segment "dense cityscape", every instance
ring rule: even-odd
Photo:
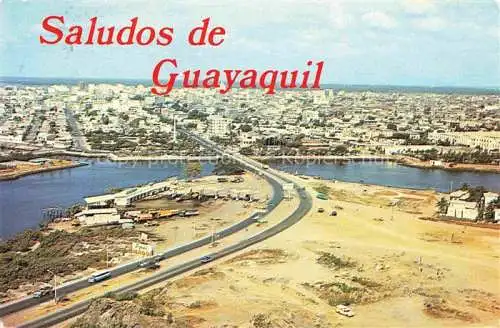
[[[23,322],[29,327],[42,327],[58,323],[76,313],[84,313],[69,327],[84,328],[98,321],[97,327],[121,326],[136,327],[139,321],[146,327],[194,327],[203,316],[216,323],[218,316],[205,316],[204,308],[235,301],[240,294],[231,288],[219,292],[217,298],[207,297],[203,285],[192,284],[188,297],[184,288],[197,278],[215,285],[219,279],[258,295],[262,284],[286,286],[263,274],[256,286],[247,285],[247,275],[255,275],[254,266],[287,268],[294,260],[310,267],[309,257],[314,259],[314,279],[289,275],[299,307],[278,307],[278,312],[265,310],[275,302],[267,301],[249,316],[231,313],[234,322],[248,321],[250,328],[273,327],[287,321],[291,313],[300,313],[290,327],[325,327],[343,317],[351,319],[369,314],[362,307],[385,300],[424,295],[439,285],[446,286],[451,268],[457,269],[454,257],[443,266],[441,259],[410,259],[438,241],[445,247],[472,243],[481,229],[495,231],[500,222],[500,194],[496,183],[500,169],[500,96],[495,92],[477,94],[355,90],[278,91],[273,97],[256,90],[237,90],[222,96],[215,90],[175,89],[169,97],[153,97],[145,85],[83,83],[73,84],[0,86],[0,178],[13,194],[2,196],[0,223],[10,227],[0,243],[0,314],[7,324]],[[358,235],[360,228],[366,248],[380,241],[372,229],[390,229],[383,233],[383,243],[402,242],[396,236],[405,234],[420,246],[409,255],[378,251],[374,265],[372,255],[360,256]],[[457,308],[429,296],[423,302],[424,316],[446,315],[462,322],[476,321],[477,309]],[[141,296],[137,291],[167,280],[182,271],[207,265],[165,292],[162,286]],[[353,250],[332,251],[330,236],[338,223],[355,230],[343,243]],[[238,250],[271,237],[274,231],[291,230],[287,243],[273,238],[270,243],[238,254]],[[312,220],[308,236],[290,227],[303,217]],[[196,257],[173,268],[170,263],[185,253]],[[462,299],[463,293],[476,300],[485,296],[460,289],[453,300]],[[310,293],[316,299],[310,309],[303,293]],[[329,317],[311,314],[334,307]],[[328,283],[332,270],[343,275]],[[181,305],[169,305],[168,297],[174,297]],[[102,282],[106,292],[91,289]],[[235,252],[227,263],[217,260]],[[302,259],[297,250],[311,254]],[[121,167],[121,163],[146,163]],[[51,312],[54,303],[62,312]],[[69,174],[51,175],[55,170]],[[443,180],[433,187],[433,179]],[[393,277],[385,281],[380,274]],[[495,304],[491,294],[485,298]],[[38,311],[50,311],[41,317]],[[16,224],[7,219],[17,217]]]
[[[490,164],[499,158],[500,140],[500,97],[496,94],[486,95],[436,94],[429,93],[357,92],[326,90],[281,92],[274,96],[263,95],[259,90],[237,90],[229,95],[220,95],[214,90],[176,89],[170,97],[154,97],[145,86],[135,86],[80,83],[74,86],[59,85],[42,87],[4,87],[0,88],[1,142],[13,146],[2,148],[2,157],[24,148],[108,152],[118,154],[158,156],[165,155],[199,155],[202,151],[198,146],[185,144],[181,137],[174,138],[174,124],[200,133],[245,155],[275,156],[283,155],[412,154],[439,152],[433,159],[438,160],[453,152],[457,159],[462,155],[462,161]],[[466,157],[469,152],[480,152],[481,156]]]
[[[284,0],[262,1],[0,0],[0,324],[0,328],[225,328],[500,327],[500,113],[499,6],[493,1],[384,0],[376,1]]]

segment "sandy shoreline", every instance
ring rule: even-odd
[[[64,165],[63,165],[55,167],[47,167],[35,169],[19,172],[10,173],[6,174],[1,174],[0,177],[0,181],[4,181],[13,180],[26,176],[36,174],[49,172],[54,171],[79,167],[89,165],[86,163],[80,162],[72,164]]]
[[[313,199],[313,208],[302,220],[279,235],[201,270],[160,286],[151,292],[175,318],[190,320],[194,327],[205,328],[224,325],[255,328],[254,321],[268,322],[270,327],[387,327],[497,326],[500,313],[500,270],[496,264],[500,247],[499,231],[437,222],[418,220],[420,216],[433,216],[440,193],[404,189],[311,179],[305,180],[289,175],[315,195],[314,187],[321,183],[330,187],[329,200]],[[349,302],[356,313],[356,317],[348,318],[335,313],[335,304]],[[339,214],[333,217],[328,214],[334,208]],[[397,205],[391,206],[396,199]]]
[[[414,158],[404,157],[396,160],[397,163],[405,166],[423,169],[443,170],[459,172],[481,172],[496,173],[500,173],[500,165],[486,164],[476,164],[454,163],[444,163],[441,165],[435,165],[430,161],[421,161]]]
[[[313,196],[313,209],[295,225],[274,237],[231,256],[211,263],[205,268],[181,276],[148,289],[163,307],[176,318],[193,323],[190,327],[207,328],[224,325],[251,328],[257,317],[271,323],[270,327],[287,327],[300,328],[341,326],[346,327],[377,326],[453,327],[497,326],[500,313],[500,271],[497,265],[500,248],[500,231],[476,226],[465,226],[421,219],[434,216],[437,202],[442,194],[429,190],[419,190],[316,179],[304,179],[288,174],[290,178],[304,186]],[[349,301],[357,316],[348,318],[335,313],[335,303]],[[315,188],[322,184],[329,188],[329,200],[317,200]],[[186,257],[164,263],[169,267]],[[185,230],[188,236],[193,224],[188,223]],[[333,210],[338,211],[337,217],[328,215]],[[293,205],[294,199],[282,205]],[[202,254],[207,251],[200,250],[195,254]],[[116,283],[126,283],[123,279]]]

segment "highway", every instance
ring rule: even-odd
[[[218,153],[231,158],[245,166],[247,170],[252,171],[266,178],[273,185],[273,196],[268,206],[268,211],[272,210],[279,203],[283,197],[282,183],[292,183],[297,190],[300,202],[299,205],[295,211],[277,224],[261,232],[246,239],[215,252],[207,254],[215,260],[236,252],[275,235],[291,226],[300,220],[310,209],[312,205],[312,200],[309,194],[302,188],[297,185],[287,178],[278,173],[273,173],[264,169],[261,163],[248,159],[240,155],[234,155],[226,152],[218,146],[187,131],[180,130],[206,147],[211,148]],[[115,293],[120,293],[140,290],[204,265],[199,259],[195,259],[169,269],[147,277],[140,281],[114,290]],[[57,311],[37,319],[23,324],[17,327],[27,327],[34,328],[49,327],[73,317],[82,313],[87,309],[93,299],[89,299]],[[199,240],[169,251],[169,257],[174,256],[203,245]],[[87,280],[76,282],[83,284],[78,289],[88,286]],[[135,270],[140,260],[135,263]],[[210,243],[210,237],[207,237],[202,240],[207,239]],[[246,220],[255,221],[252,217]],[[227,234],[234,233],[228,230]],[[123,268],[120,267],[114,270],[120,270]],[[245,221],[239,223],[243,226]]]
[[[31,295],[16,301],[0,305],[0,317],[49,301],[53,299],[52,293],[39,298],[34,298]],[[210,244],[212,241],[212,236],[208,236],[177,247],[160,254],[157,254],[153,257],[160,257],[165,260],[200,247]],[[61,297],[68,294],[93,285],[87,281],[88,277],[86,277],[57,287],[57,296]],[[266,210],[267,213],[271,211],[283,200],[283,190],[277,181],[267,176],[263,177],[270,183],[273,191]],[[255,223],[255,213],[248,218],[222,230],[217,232],[217,239],[221,239],[246,228],[250,225]],[[138,265],[143,262],[152,258],[145,258],[116,267],[110,268],[112,277],[116,277],[133,271],[139,269]],[[261,213],[260,216],[263,217],[266,213]],[[255,172],[255,168],[250,170]]]
[[[115,277],[137,270],[139,264],[152,258],[161,257],[162,260],[165,260],[200,247],[210,244],[212,241],[212,236],[208,236],[166,251],[149,258],[145,258],[116,267],[110,268],[111,276]],[[53,295],[46,295],[40,298],[34,298],[31,296],[0,306],[0,317],[53,299]],[[250,217],[224,229],[217,232],[217,239],[221,239],[246,228],[250,225],[255,223],[255,217],[258,214],[252,214]],[[57,287],[57,296],[62,296],[93,285],[87,281],[88,277],[81,279]],[[276,181],[268,180],[273,189],[273,194],[270,201],[272,205],[267,209],[269,211],[279,204],[283,198],[283,192],[279,185]],[[263,213],[259,216],[262,216],[266,213]]]

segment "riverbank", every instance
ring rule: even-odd
[[[39,165],[35,165],[29,162],[16,162],[15,167],[7,169],[0,171],[0,181],[14,180],[20,178],[24,176],[66,169],[74,168],[88,165],[88,163],[63,160],[56,161],[52,161],[52,164],[50,166],[46,166],[40,167]]]
[[[393,327],[474,327],[497,326],[499,313],[500,287],[497,283],[500,275],[497,263],[497,255],[500,249],[499,231],[419,220],[423,216],[432,216],[436,209],[436,203],[441,195],[432,191],[421,191],[312,179],[304,180],[288,175],[314,195],[318,184],[325,184],[328,188],[329,201],[313,198],[313,208],[301,221],[278,235],[226,258],[214,261],[206,267],[161,284],[136,300],[119,302],[111,300],[102,308],[92,307],[83,317],[83,322],[106,322],[109,313],[117,314],[112,318],[120,323],[121,317],[131,323],[158,319],[146,314],[129,316],[130,311],[123,311],[143,299],[149,299],[148,306],[167,313],[178,322],[188,322],[201,327],[223,326],[254,327],[355,327],[383,325]],[[335,312],[337,304],[348,304],[356,312],[354,317],[345,317]],[[336,216],[329,215],[332,210],[338,211]]]
[[[267,200],[272,197],[272,188],[262,177],[249,173],[237,176],[243,180],[232,182],[228,176],[226,181],[219,181],[220,176],[208,176],[188,181],[176,181],[175,186],[176,190],[219,189],[244,193],[252,190],[257,201],[251,201],[219,198],[215,199],[176,201],[165,197],[145,199],[134,203],[134,210],[144,213],[154,213],[164,209],[175,211],[190,209],[195,209],[198,214],[187,217],[174,215],[167,218],[147,220],[145,225],[135,222],[135,230],[123,229],[119,226],[96,226],[74,225],[77,219],[52,222],[42,231],[27,230],[0,243],[0,260],[7,257],[38,258],[22,268],[18,268],[15,259],[9,262],[9,266],[0,268],[0,303],[26,296],[33,292],[51,280],[51,275],[39,268],[44,268],[49,261],[51,265],[58,264],[50,269],[57,271],[61,283],[87,276],[92,272],[105,267],[106,261],[113,266],[137,259],[142,255],[130,252],[130,244],[134,242],[146,242],[153,245],[156,253],[160,253],[179,244],[187,243],[228,227],[246,218],[267,204]],[[80,264],[74,268],[63,265],[65,257],[72,265],[77,258]],[[141,235],[147,235],[147,239],[140,239]],[[28,272],[32,274],[31,279],[27,279]],[[8,274],[16,270],[16,275]],[[61,254],[56,252],[62,248]],[[36,262],[36,266],[30,269]]]
[[[451,163],[436,161],[422,161],[418,159],[410,157],[400,157],[395,161],[399,164],[411,167],[419,168],[424,169],[439,169],[459,172],[464,171],[475,172],[479,172],[500,173],[500,164],[496,165],[490,164],[475,164],[455,163]]]
[[[251,158],[262,162],[277,163],[284,165],[315,164],[315,163],[328,164],[345,164],[351,162],[393,162],[404,166],[425,169],[439,170],[459,172],[475,172],[500,173],[500,165],[454,163],[439,163],[439,161],[422,161],[416,158],[406,156],[386,155],[359,155],[337,156],[332,155],[318,156],[286,156],[248,156]],[[36,157],[45,156],[67,156],[94,159],[105,159],[117,162],[150,162],[157,161],[173,163],[196,161],[201,161],[214,162],[220,160],[220,156],[163,155],[141,156],[124,156],[105,151],[93,152],[84,152],[61,150],[55,151],[42,151],[36,152]]]

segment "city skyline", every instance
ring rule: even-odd
[[[207,5],[199,1],[171,1],[167,4],[153,1],[147,6],[136,1],[120,2],[112,0],[100,4],[92,0],[82,1],[77,4],[2,0],[0,4],[2,8],[2,27],[0,31],[0,60],[5,63],[0,70],[0,76],[47,78],[149,80],[155,63],[162,58],[175,58],[180,62],[178,70],[215,68],[224,69],[292,69],[303,66],[308,59],[325,60],[325,74],[321,84],[415,86],[494,88],[500,86],[500,73],[498,35],[498,8],[493,1],[468,2],[464,1],[380,1],[364,4],[354,1],[329,3],[325,1],[280,1],[269,4],[262,2],[231,4],[221,1]],[[59,45],[47,47],[38,44],[42,19],[48,15],[65,15],[67,27],[74,24],[86,25],[91,17],[96,16],[106,25],[125,26],[133,16],[139,16],[141,26],[173,26],[175,30],[174,42],[168,47],[92,47]],[[205,17],[210,17],[214,25],[224,26],[227,31],[226,41],[218,48],[193,48],[184,41],[189,28],[196,26]]]

